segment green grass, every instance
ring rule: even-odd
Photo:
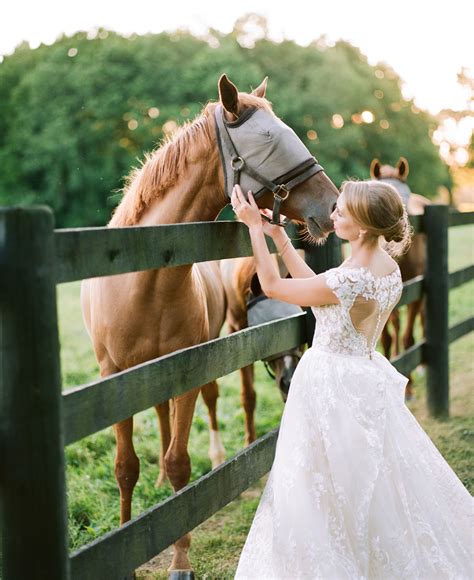
[[[66,448],[70,549],[74,550],[119,525],[119,497],[113,471],[115,444],[111,427]],[[472,463],[474,402],[471,391],[473,372],[474,337],[472,333],[453,344],[450,350],[450,420],[437,422],[427,415],[425,401],[425,377],[418,372],[414,373],[416,398],[408,405],[468,489],[473,493]],[[192,539],[191,557],[198,578],[232,578],[238,558],[253,517],[266,477],[196,529]],[[98,379],[98,367],[81,318],[78,283],[59,285],[58,290],[62,372],[64,389]],[[136,515],[172,494],[171,486],[156,489],[155,483],[158,473],[159,439],[156,415],[152,409],[135,416],[135,446],[141,461],[141,475],[134,494],[133,511]],[[240,403],[240,374],[235,372],[219,380],[221,396],[218,405],[219,424],[228,459],[243,447],[243,414]],[[258,437],[279,423],[283,407],[279,393],[260,362],[256,365],[257,397],[256,424]],[[192,481],[212,469],[207,453],[209,442],[206,407],[199,397],[191,433],[189,450],[192,460]],[[450,244],[449,263],[451,271],[473,263],[474,234],[472,225],[449,229]],[[474,281],[450,292],[450,325],[472,314],[474,303]],[[170,561],[170,548],[136,573],[141,578],[166,578],[166,569]],[[415,335],[420,339],[420,328]]]

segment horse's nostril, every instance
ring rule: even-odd
[[[331,213],[333,213],[336,209],[337,205],[335,202],[332,207]]]

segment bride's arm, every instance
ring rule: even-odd
[[[318,306],[326,304],[336,304],[340,302],[326,283],[324,274],[316,275],[313,271],[310,277],[287,279],[282,279],[272,263],[271,256],[267,246],[261,224],[255,226],[251,226],[249,230],[257,272],[263,292],[269,297],[278,299],[302,306]]]
[[[289,237],[283,229],[280,233],[273,235],[273,240],[281,257],[283,260],[289,272],[293,278],[304,278],[313,277],[315,273],[306,263],[293,246]]]

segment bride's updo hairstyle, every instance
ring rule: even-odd
[[[408,215],[400,195],[393,186],[376,180],[370,181],[347,181],[343,183],[342,190],[346,207],[352,218],[368,233],[363,236],[367,242],[376,242],[382,235],[387,243],[385,248],[391,256],[396,257],[405,253],[410,247],[413,230],[409,221]]]

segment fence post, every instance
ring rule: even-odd
[[[315,246],[305,245],[305,262],[318,274],[332,268],[340,265],[342,261],[342,246],[341,239],[337,237],[334,233],[331,233],[323,246]],[[307,323],[306,326],[307,330],[308,346],[311,346],[315,327],[315,318],[310,308],[305,308],[307,314],[306,319]]]
[[[61,385],[54,268],[53,214],[49,208],[37,207],[33,208],[7,208],[0,210],[0,446],[1,456],[0,497],[1,501],[0,524],[2,531],[3,559],[3,580],[16,580],[20,578],[65,580],[69,578],[64,459],[61,418]]]
[[[434,417],[449,417],[449,336],[448,315],[449,293],[448,252],[448,228],[449,208],[445,205],[426,206],[423,221],[424,230],[427,236],[427,255],[425,280],[426,300],[426,360],[428,368],[427,377],[427,401],[429,413]]]

